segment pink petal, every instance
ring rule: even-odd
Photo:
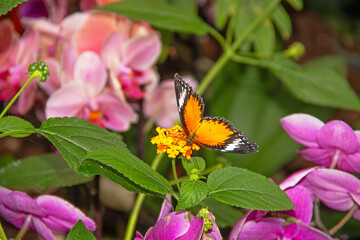
[[[22,213],[31,214],[35,216],[45,216],[46,214],[37,204],[33,199],[24,193],[22,192],[14,191],[10,193],[5,195],[1,200],[3,205],[10,210],[15,212]]]
[[[77,208],[68,202],[60,198],[54,196],[46,195],[42,195],[36,199],[36,200],[41,208],[54,218],[56,222],[56,218],[63,221],[68,222],[74,226],[78,220],[81,219],[88,230],[92,231],[96,228],[95,224],[91,219],[87,217]]]
[[[171,194],[167,194],[166,197],[163,202],[159,214],[157,221],[157,222],[162,218],[166,216],[168,214],[169,214],[172,209],[172,207]]]
[[[183,235],[176,239],[179,240],[200,240],[203,230],[204,222],[203,218],[199,218],[192,221],[191,220],[190,226],[187,232]]]
[[[94,96],[103,90],[104,86],[105,87],[107,75],[105,68],[100,58],[95,53],[87,51],[81,54],[78,58],[75,65],[74,72],[74,81],[82,81],[85,85],[89,96]]]
[[[84,91],[86,87],[83,83],[77,82],[73,82],[64,86],[53,93],[49,98],[47,102],[45,112],[46,114],[46,118],[55,117],[62,117],[66,116],[70,117],[78,115],[86,105],[88,97]]]
[[[301,222],[298,222],[296,223],[298,231],[295,236],[294,236],[290,239],[295,240],[315,240],[313,239],[320,240],[332,240],[332,238],[319,230],[311,227]]]
[[[286,222],[282,219],[272,218],[265,218],[259,221],[249,221],[244,224],[242,229],[238,236],[235,236],[231,235],[229,239],[232,240],[260,240],[258,239],[266,240],[270,240],[279,239],[276,237],[281,236],[282,230],[282,225]]]
[[[20,228],[22,227],[24,223],[26,218],[27,218],[28,214],[23,213],[15,211],[13,211],[6,207],[2,204],[0,204],[0,215],[7,221],[14,225],[15,227]]]
[[[123,44],[122,52],[123,60],[124,64],[129,66],[137,70],[144,70],[150,67],[155,64],[161,52],[161,42],[158,36],[149,36],[145,37],[139,37],[133,38],[129,40]]]
[[[106,39],[112,32],[116,31],[117,25],[117,16],[113,14],[109,13],[99,12],[91,12],[83,23],[76,31],[73,36],[72,40],[75,45],[77,49],[77,53],[80,54],[86,51],[91,51],[99,55],[101,54],[101,50]]]
[[[15,56],[16,56],[16,61],[17,63],[21,63],[23,66],[28,67],[28,65],[36,60],[37,58],[39,47],[40,42],[39,33],[29,28],[28,28],[23,35],[20,41],[19,47],[17,52]]]
[[[356,173],[360,173],[360,152],[355,152],[357,153],[347,155],[343,153],[340,154],[337,164],[337,167],[342,170],[347,172]]]
[[[103,122],[106,128],[111,129],[115,131],[125,131],[129,129],[131,124],[137,121],[137,115],[127,103],[121,101],[116,97],[107,89],[97,100],[98,104],[99,103],[101,111],[105,117],[103,118]]]
[[[312,168],[304,169],[294,173],[291,175],[280,184],[279,185],[282,190],[285,190],[296,185],[300,183],[301,184],[307,175],[315,169],[318,167],[314,167]]]
[[[60,26],[57,24],[55,24],[47,19],[39,18],[32,18],[25,17],[21,18],[21,23],[26,26],[30,26],[35,30],[43,34],[54,37],[59,37],[60,33]]]
[[[118,32],[114,32],[107,38],[102,49],[102,51],[101,55],[105,65],[111,70],[116,72],[117,67],[121,64],[122,59],[121,58],[121,51],[123,44],[123,38]]]
[[[8,57],[9,54],[12,46],[14,44],[13,41],[17,41],[15,39],[17,36],[14,30],[12,22],[8,19],[6,19],[1,21],[0,22],[0,36],[2,36],[0,40],[0,66],[3,65],[3,64]]]
[[[174,239],[174,240],[181,236],[182,236],[188,231],[190,227],[190,223],[188,219],[188,212],[172,212],[166,216],[159,221],[155,224],[152,230],[152,236],[155,238],[147,238],[150,239],[170,239],[168,240]],[[147,239],[146,236],[145,239]]]
[[[145,238],[140,234],[142,233],[136,232],[136,234],[134,240],[142,240]]]
[[[295,210],[291,210],[283,212],[286,214],[294,217],[301,220],[306,224],[309,224],[311,220],[312,216],[313,208],[313,202],[315,198],[311,191],[310,191],[306,188],[302,186],[298,186],[285,190],[285,192],[289,197],[291,199],[295,206]]]
[[[39,233],[39,235],[43,238],[41,239],[48,240],[56,240],[55,236],[53,234],[42,221],[36,218],[32,218],[32,220],[31,225],[34,230]]]
[[[322,121],[310,115],[306,114],[293,114],[288,116],[281,119],[280,122],[285,131],[289,134],[289,136],[297,142],[305,146],[310,147],[318,147],[316,136],[319,131],[324,125]]]
[[[297,152],[300,153],[303,158],[307,160],[326,167],[329,167],[331,163],[332,157],[333,152],[325,149],[319,148],[308,148]]]
[[[331,208],[342,211],[346,211],[350,209],[354,205],[354,201],[350,194],[351,193],[357,193],[358,189],[360,189],[360,182],[357,178],[350,174],[343,172],[339,170],[327,169],[316,169],[307,176],[307,180],[310,184],[309,189],[326,205]]]
[[[319,144],[322,148],[333,149],[331,150],[339,149],[343,151],[347,154],[351,154],[356,152],[359,148],[358,138],[354,132],[351,127],[344,122],[335,120],[327,123],[319,132],[317,138]]]
[[[18,110],[19,114],[24,115],[28,113],[31,110],[35,103],[36,92],[37,88],[37,84],[36,80],[34,80],[30,82],[21,94],[18,100]]]

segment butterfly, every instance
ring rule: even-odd
[[[194,143],[209,149],[225,152],[241,153],[243,154],[258,152],[258,145],[248,139],[245,135],[235,128],[233,124],[224,118],[216,117],[203,117],[204,107],[203,99],[195,92],[193,90],[191,86],[187,83],[176,73],[174,77],[175,79],[175,91],[177,100],[177,104],[182,126],[187,136],[187,140],[189,144]]]

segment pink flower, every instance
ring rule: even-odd
[[[91,219],[87,217],[78,209],[68,202],[58,197],[47,195],[43,195],[37,198],[33,199],[24,193],[16,191],[12,191],[6,188],[0,187],[0,215],[7,221],[20,229],[24,224],[28,224],[29,228],[33,229],[38,232],[43,239],[48,240],[54,240],[56,239],[52,232],[61,233],[68,232],[79,219],[81,219],[88,230],[92,231],[96,228],[95,224]]]
[[[122,101],[113,94],[110,90],[106,88],[106,80],[107,76],[105,68],[99,57],[94,52],[84,52],[77,60],[74,69],[74,79],[60,88],[51,95],[47,102],[45,111],[47,118],[54,117],[72,116],[81,117],[97,125],[117,131],[125,131],[129,128],[131,123],[137,121],[137,116],[126,102]]]
[[[159,56],[161,51],[161,44],[159,36],[155,35],[143,36],[139,36],[128,38],[118,33],[114,33],[109,36],[104,45],[102,52],[102,57],[106,65],[110,71],[110,77],[113,89],[117,92],[118,96],[124,96],[134,99],[143,99],[145,92],[140,88],[144,85],[157,80],[152,68]]]
[[[154,121],[155,121],[158,126],[165,128],[169,128],[173,126],[179,120],[179,115],[176,100],[174,83],[174,79],[168,79],[163,81],[159,84],[150,84],[146,90],[144,101],[144,115]],[[195,90],[197,87],[197,82],[191,77],[183,77],[185,81],[189,83]]]
[[[354,131],[345,122],[334,120],[325,124],[315,117],[305,114],[294,114],[281,119],[281,123],[286,132],[297,142],[303,145],[307,148],[299,152],[305,159],[327,167],[333,167],[337,166],[340,169],[350,172],[360,172],[360,131]]]
[[[23,85],[30,76],[25,74],[30,63],[36,60],[39,46],[39,38],[38,33],[30,29],[27,30],[20,39],[14,31],[12,24],[11,24],[6,20],[0,22],[0,27],[7,37],[3,39],[1,39],[4,49],[1,50],[0,57],[0,100],[8,101],[14,96]],[[23,115],[29,112],[29,111],[33,106],[35,102],[36,81],[31,81],[29,85],[25,89],[20,96],[13,111],[16,113]]]
[[[167,197],[164,201],[157,221],[155,225],[148,230],[144,237],[139,233],[137,232],[134,240],[155,240],[160,239],[175,240],[200,240],[202,235],[204,222],[203,223],[203,218],[199,218],[195,219],[191,213],[190,216],[190,221],[188,217],[189,212],[185,211],[180,211],[170,212],[171,208],[171,196],[167,194]]]
[[[263,211],[251,211],[244,216],[235,226],[231,232],[229,239],[234,240],[255,240],[259,239],[270,240],[274,239],[299,240],[308,240],[312,239],[327,240],[331,239],[328,235],[316,229],[309,226],[312,216],[314,195],[307,187],[306,176],[317,168],[311,168],[295,173],[282,183],[280,186],[294,203],[295,209],[279,212],[292,217],[296,222],[292,224],[292,221],[288,222],[283,218],[274,217],[271,213]]]
[[[360,180],[356,177],[348,173],[339,170],[329,169],[315,169],[306,176],[306,179],[309,184],[307,187],[309,189],[327,206],[333,209],[341,211],[347,211],[353,208],[353,207],[360,206]],[[360,209],[354,213],[354,218],[360,220]]]

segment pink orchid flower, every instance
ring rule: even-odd
[[[65,233],[71,230],[78,220],[81,219],[88,230],[92,231],[96,228],[95,223],[78,209],[68,202],[55,196],[45,195],[33,199],[24,193],[17,191],[12,191],[3,187],[0,187],[0,215],[7,221],[19,228],[27,225],[29,229],[33,229],[38,232],[43,239],[48,240],[54,240],[56,239],[53,233]]]
[[[25,74],[29,65],[36,60],[39,47],[39,38],[38,33],[30,29],[27,30],[20,39],[14,31],[12,24],[10,24],[5,20],[0,23],[2,31],[5,31],[6,36],[11,36],[11,44],[7,43],[9,39],[7,38],[1,39],[6,42],[2,43],[8,46],[10,50],[2,50],[1,52],[0,61],[2,61],[0,68],[0,100],[7,101],[11,99],[20,89],[29,77],[30,76]],[[29,85],[25,89],[20,96],[13,110],[15,114],[19,114],[23,115],[29,112],[33,106],[36,98],[35,93],[37,87],[36,81],[31,81]]]
[[[360,131],[354,131],[345,122],[334,120],[325,124],[320,120],[308,114],[293,114],[281,119],[281,123],[286,132],[297,142],[307,147],[306,149],[299,151],[303,158],[321,165],[332,168],[336,166],[340,169],[349,172],[360,172]]]
[[[348,173],[339,170],[331,169],[319,169],[312,170],[306,177],[306,179],[309,184],[307,187],[309,189],[327,206],[333,209],[341,211],[348,211],[353,208],[359,209],[360,203],[360,180],[356,177]],[[356,210],[353,216],[355,219],[360,220],[360,210]]]
[[[106,86],[107,73],[103,64],[98,56],[94,53],[89,51],[80,55],[75,64],[74,71],[73,81],[61,86],[58,90],[53,93],[47,101],[45,113],[47,118],[53,117],[74,116],[83,118],[102,127],[117,131],[125,131],[129,129],[131,123],[137,121],[137,116],[126,102],[122,101],[113,94]]]
[[[144,101],[144,113],[145,117],[149,118],[159,126],[165,128],[169,128],[173,126],[179,120],[179,115],[176,100],[174,83],[174,79],[168,79],[163,81],[159,84],[155,83],[149,85],[146,89]],[[198,84],[191,76],[186,76],[182,78],[187,82],[196,90]]]
[[[102,57],[107,67],[110,71],[110,77],[113,89],[120,96],[124,95],[129,98],[136,99],[143,99],[145,92],[140,88],[144,85],[157,80],[152,68],[159,56],[161,51],[161,42],[158,35],[140,36],[129,38],[127,38],[119,33],[113,33],[108,38],[104,44],[102,52]]]
[[[171,196],[168,194],[162,205],[156,224],[148,230],[144,237],[138,232],[136,234],[134,240],[154,240],[158,239],[177,240],[200,240],[203,230],[204,223],[203,218],[197,218],[196,220],[192,214],[190,216],[190,221],[188,217],[189,213],[186,211],[180,211],[170,212],[172,208],[171,205]]]
[[[307,187],[306,176],[317,168],[312,168],[310,169],[303,170],[292,175],[281,184],[280,186],[294,203],[296,209],[278,212],[289,216],[289,223],[283,218],[279,218],[272,216],[270,212],[254,210],[248,213],[237,223],[231,232],[229,240],[255,240],[259,239],[268,240],[278,239],[295,240],[308,240],[312,239],[327,240],[331,239],[328,235],[316,229],[309,226],[312,216],[314,195]]]

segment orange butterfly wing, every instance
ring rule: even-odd
[[[180,117],[183,128],[187,134],[189,139],[206,148],[219,151],[239,153],[250,153],[258,151],[258,145],[247,139],[247,137],[239,131],[227,120],[223,118],[219,118],[203,117],[204,105],[202,98],[185,82],[181,78],[178,74],[175,74],[175,89]]]

